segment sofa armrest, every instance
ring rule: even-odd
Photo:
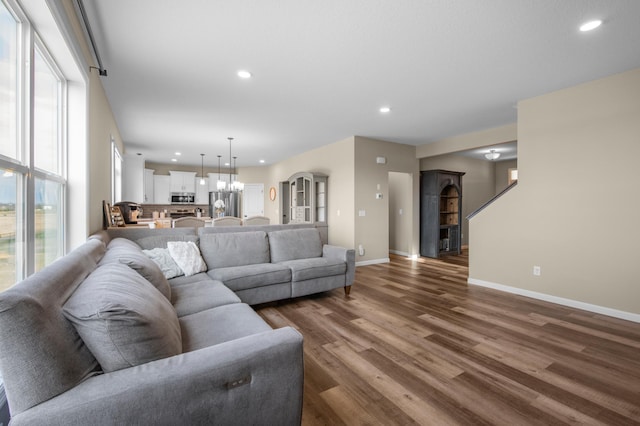
[[[334,246],[325,244],[323,247],[323,257],[332,258],[337,258],[346,262],[347,266],[345,286],[351,286],[355,279],[355,249],[349,249],[337,246]]]
[[[12,425],[93,425],[145,424],[164,425],[187,424],[268,424],[288,425],[300,424],[302,408],[303,370],[302,336],[290,326],[253,335],[138,366],[92,377],[65,393],[21,413],[12,419]]]

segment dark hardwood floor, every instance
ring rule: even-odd
[[[428,425],[464,424],[469,425],[552,425],[557,424],[640,425],[640,324],[630,322],[466,284],[468,259],[463,255],[440,260],[422,258],[415,262],[395,255],[388,264],[358,267],[354,286],[348,298],[341,289],[322,294],[256,307],[260,315],[274,327],[292,325],[304,335],[305,375],[303,425],[415,424]]]

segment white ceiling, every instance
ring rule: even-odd
[[[451,136],[516,122],[517,101],[640,66],[640,0],[321,0],[83,0],[108,77],[101,77],[128,152],[141,152],[148,161],[168,163],[177,149],[182,153],[179,163],[200,165],[200,153],[206,153],[205,166],[217,164],[217,154],[229,156],[228,136],[234,137],[233,150],[238,166],[257,166],[262,158],[267,164],[355,135],[414,145],[420,145]],[[604,20],[602,27],[589,33],[580,33],[577,26],[593,17]],[[247,69],[254,75],[249,81],[237,78],[236,71]],[[383,114],[378,111],[381,106],[391,106],[391,113]]]

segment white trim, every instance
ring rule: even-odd
[[[640,314],[623,311],[560,297],[532,291],[524,289],[498,284],[469,277],[467,280],[468,284],[494,289],[500,291],[524,296],[553,303],[583,310],[613,317],[638,323],[640,323]]]
[[[396,250],[389,249],[389,253],[401,256],[410,257],[411,257],[410,253],[405,252]]]
[[[362,261],[354,263],[356,267],[361,266],[371,265],[375,264],[388,263],[390,262],[390,258],[384,258],[380,259],[377,259]]]

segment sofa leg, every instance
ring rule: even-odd
[[[344,291],[346,296],[349,296],[351,288],[351,285],[344,287]]]

